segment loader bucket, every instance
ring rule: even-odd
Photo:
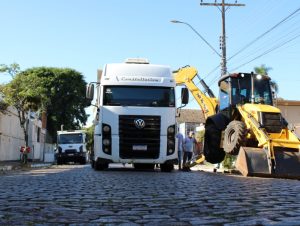
[[[240,147],[239,154],[238,154],[235,166],[241,172],[243,176],[262,176],[269,175],[270,173],[268,163],[267,154],[264,150],[260,148],[246,147]]]
[[[273,170],[268,160],[268,154],[265,150],[260,148],[246,147],[241,147],[238,154],[236,164],[236,168],[245,176],[271,177],[285,178],[300,179],[300,155],[299,151],[291,151],[287,149],[282,148],[275,151],[275,158],[276,164]]]

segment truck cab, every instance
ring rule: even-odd
[[[57,134],[57,143],[56,156],[57,164],[62,164],[67,162],[71,162],[83,164],[86,164],[87,158],[86,139],[86,135],[84,131],[80,130],[70,130],[66,131],[58,131]]]
[[[94,121],[95,128],[94,133],[94,152],[92,155],[92,166],[97,170],[103,170],[108,168],[109,163],[132,163],[135,168],[154,168],[154,164],[160,164],[162,171],[172,171],[174,163],[177,163],[177,150],[175,150],[175,137],[176,111],[175,82],[170,67],[163,65],[158,65],[150,64],[146,59],[130,59],[122,63],[114,63],[105,65],[96,85],[97,100],[95,105],[97,109]],[[87,97],[93,100],[93,83],[87,87]]]

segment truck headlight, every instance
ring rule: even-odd
[[[169,135],[170,134],[174,134],[175,130],[174,126],[169,126],[167,131]]]
[[[108,133],[110,132],[110,127],[108,125],[104,125],[103,128],[103,132]]]
[[[102,151],[107,154],[111,155],[112,146],[111,148],[112,143],[111,128],[111,126],[107,124],[103,123],[102,126],[102,133],[103,131],[102,138]]]
[[[168,146],[170,147],[174,147],[174,141],[172,140],[168,140]]]
[[[103,139],[103,143],[105,146],[109,146],[110,144],[110,140],[108,139]]]
[[[107,154],[110,154],[110,149],[106,147],[102,150]]]
[[[174,151],[174,149],[168,149],[168,154],[171,155]]]
[[[175,125],[172,125],[168,127],[167,132],[167,155],[172,155],[175,151]]]

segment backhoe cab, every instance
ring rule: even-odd
[[[234,117],[233,113],[237,105],[240,105],[248,103],[257,104],[273,105],[272,98],[272,94],[269,81],[270,81],[270,77],[251,73],[236,73],[221,77],[219,81],[220,94],[219,103],[219,111],[223,112],[229,118]]]

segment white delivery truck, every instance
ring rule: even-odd
[[[86,164],[87,158],[86,139],[86,135],[84,131],[80,130],[69,130],[67,131],[57,131],[57,141],[56,156],[57,164],[62,164],[68,162],[77,162],[81,164]]]
[[[101,75],[98,74],[96,106],[97,110],[94,121],[95,128],[94,133],[94,148],[91,157],[92,166],[96,170],[103,170],[109,167],[109,163],[132,163],[135,168],[142,168],[153,169],[155,164],[159,164],[162,171],[172,171],[177,161],[177,152],[175,142],[176,106],[175,87],[176,85],[171,70],[168,66],[149,64],[148,60],[140,59],[129,59],[123,63],[106,64]],[[94,95],[94,86],[91,82],[87,87],[87,98],[92,100]]]

